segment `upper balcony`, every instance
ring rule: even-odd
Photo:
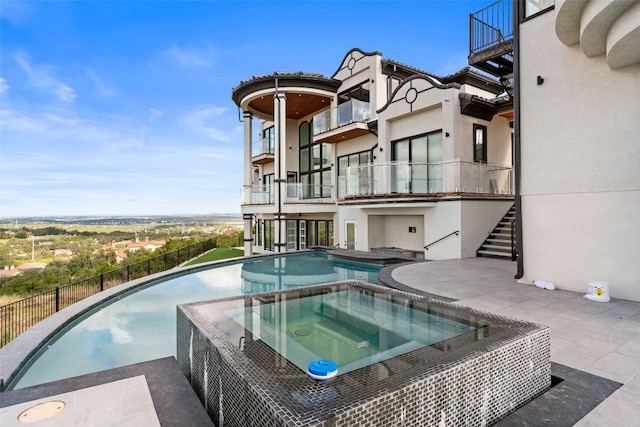
[[[367,122],[371,119],[371,107],[369,103],[355,99],[353,99],[314,116],[313,121],[313,128],[314,140],[318,142],[336,143],[370,133]]]
[[[470,51],[468,59],[468,64],[493,75],[501,78],[510,79],[513,73],[513,14],[512,1],[500,0],[470,15]]]
[[[392,162],[380,164],[371,164],[352,167],[347,167],[346,175],[338,178],[338,199],[348,198],[389,197],[405,197],[409,195],[454,195],[465,194],[477,196],[513,196],[513,190],[512,167],[464,161],[457,159],[449,162],[433,163]]]
[[[273,137],[266,137],[252,143],[252,164],[262,164],[274,162],[275,142]]]

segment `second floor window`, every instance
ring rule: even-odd
[[[392,191],[399,193],[436,193],[442,191],[442,175],[443,145],[442,130],[412,137],[393,142],[392,158],[396,163],[392,170]]]
[[[474,124],[473,127],[473,156],[474,162],[487,163],[487,127],[482,125]]]
[[[371,165],[373,154],[371,150],[360,152],[338,157],[338,198],[341,198],[348,194],[349,195],[370,194],[373,190]],[[350,177],[347,173],[347,167],[352,167]]]

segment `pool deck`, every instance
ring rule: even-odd
[[[640,414],[640,303],[614,299],[607,303],[590,301],[584,298],[582,293],[559,290],[551,291],[520,283],[515,280],[516,263],[499,259],[483,258],[424,262],[407,264],[394,268],[389,274],[393,280],[422,292],[452,299],[458,304],[534,322],[549,326],[551,333],[551,361],[568,367],[622,384],[619,388],[575,424],[580,427],[595,426],[638,426]],[[559,425],[546,422],[541,419],[531,419],[526,423],[505,423],[505,425]],[[568,404],[565,411],[569,412],[573,409]]]
[[[583,400],[556,393],[547,400],[539,398],[518,416],[506,418],[499,425],[546,426],[575,425],[580,427],[609,425],[622,426],[637,426],[640,413],[640,303],[613,299],[607,303],[588,301],[580,293],[558,290],[550,291],[519,283],[513,278],[516,268],[515,262],[488,258],[406,263],[388,267],[381,272],[381,277],[404,290],[414,289],[419,293],[443,298],[465,306],[548,325],[551,331],[551,347],[552,373],[558,374],[584,395],[595,396],[607,389],[604,400],[585,409]],[[9,405],[33,403],[65,393],[76,392],[77,397],[96,392],[92,386],[120,381],[122,388],[128,386],[119,380],[141,376],[141,370],[124,367],[115,371],[107,371],[73,379],[64,380],[0,394],[0,407],[6,410]],[[161,425],[208,425],[199,411],[193,411],[189,424],[184,424],[185,418],[180,418],[173,424],[163,417],[172,416],[171,402],[161,400],[159,396],[169,394],[180,402],[183,398],[192,403],[192,390],[167,389],[158,376],[142,372],[146,377],[147,384]],[[563,422],[547,418],[545,402],[560,398],[560,407],[564,406],[565,415],[575,410],[580,414],[577,422],[570,421],[570,416],[565,417]],[[94,401],[95,409],[103,405],[104,401]],[[147,393],[142,389],[141,402]],[[167,381],[171,381],[171,373],[166,375]],[[74,425],[52,423],[45,425]]]

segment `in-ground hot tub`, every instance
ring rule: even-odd
[[[436,425],[443,420],[448,425],[477,425],[494,423],[551,386],[549,330],[543,326],[491,314],[367,283],[351,281],[181,305],[178,309],[177,358],[209,414],[218,425],[305,426],[358,425],[368,421],[372,425]],[[338,366],[337,378],[319,383],[307,375],[306,369],[310,362],[320,359],[333,360]]]

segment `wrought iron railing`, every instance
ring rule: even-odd
[[[513,39],[512,10],[512,0],[500,0],[470,15],[470,56],[509,40]]]
[[[132,264],[63,286],[58,286],[53,289],[0,307],[0,347],[5,345],[17,336],[38,322],[55,313],[85,298],[120,284],[149,275],[173,268],[188,260],[216,247],[216,239],[208,239],[161,255],[149,258],[144,261]]]

